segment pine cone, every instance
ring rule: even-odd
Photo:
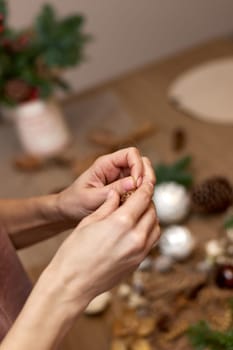
[[[207,213],[213,213],[220,212],[225,210],[232,204],[233,200],[233,190],[231,185],[227,179],[219,176],[215,176],[208,179],[199,185],[194,188],[192,195],[192,201],[195,209],[202,212]]]

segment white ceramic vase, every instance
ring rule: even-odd
[[[26,153],[41,157],[48,157],[59,153],[67,146],[70,141],[70,135],[64,119],[62,111],[57,102],[53,100],[46,101],[40,100],[25,103],[13,109],[13,119],[21,145]]]

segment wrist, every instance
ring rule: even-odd
[[[82,220],[87,214],[83,208],[78,196],[73,193],[72,192],[72,188],[68,188],[56,195],[56,206],[58,215],[63,219],[63,220],[76,222],[76,224]]]
[[[53,224],[57,223],[60,224],[62,223],[65,228],[68,229],[73,227],[77,225],[77,221],[76,220],[72,220],[66,213],[64,209],[63,202],[61,196],[61,194],[54,194],[50,195],[41,197],[38,198],[38,204],[41,215],[48,221],[46,222]]]
[[[11,331],[11,339],[18,342],[19,348],[23,348],[28,349],[33,347],[34,350],[49,349],[55,349],[60,344],[67,333],[70,329],[77,318],[79,316],[86,306],[85,298],[77,298],[74,304],[70,295],[69,288],[66,287],[65,282],[59,275],[62,276],[57,271],[53,271],[53,267],[48,266],[41,275],[30,296]],[[14,348],[11,343],[5,343],[9,346],[5,348]]]
[[[40,277],[38,284],[41,290],[45,290],[46,298],[51,301],[56,309],[58,305],[60,309],[63,309],[64,321],[70,322],[74,319],[81,313],[82,313],[92,298],[87,293],[88,288],[82,280],[76,278],[74,282],[72,277],[66,269],[60,268],[56,261],[52,260],[48,267],[44,271]]]

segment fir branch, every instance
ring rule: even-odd
[[[204,321],[200,321],[200,322],[193,326],[188,330],[188,335],[192,345],[193,345],[196,350],[204,350],[208,348],[208,349],[213,350],[233,350],[233,330],[229,330],[225,332],[221,332],[217,331],[211,329],[208,324]]]
[[[3,15],[4,19],[5,24],[7,20],[8,10],[7,5],[5,0],[0,0],[0,14]]]
[[[232,215],[226,219],[224,223],[224,228],[227,229],[233,229],[233,215]]]
[[[190,156],[186,156],[186,157],[180,159],[176,162],[173,164],[168,165],[166,164],[158,164],[155,168],[156,176],[157,180],[157,184],[165,182],[175,182],[180,184],[188,188],[192,185],[193,181],[193,177],[190,171],[188,171],[188,167],[190,166],[192,158]]]

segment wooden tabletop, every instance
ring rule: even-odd
[[[76,98],[81,101],[107,91],[116,95],[120,100],[125,110],[133,119],[135,126],[146,119],[153,121],[157,130],[155,134],[139,144],[140,151],[151,158],[153,163],[159,160],[171,161],[184,154],[191,154],[193,158],[193,170],[196,182],[212,174],[221,174],[233,181],[233,126],[211,124],[194,119],[174,109],[167,99],[167,91],[170,84],[180,73],[196,65],[214,58],[233,55],[233,41],[229,39],[219,39],[191,49],[165,60],[160,61],[89,92]],[[104,317],[88,319],[83,317],[78,321],[65,340],[63,350],[109,350],[110,331],[109,312]],[[51,258],[65,236],[64,234],[60,236],[20,252],[20,256],[31,277],[35,280]],[[193,218],[187,223],[200,240],[203,232],[206,239],[216,236],[221,225],[221,215],[204,221],[199,218]],[[181,153],[173,152],[171,145],[171,137],[173,130],[178,127],[182,127],[187,132],[187,145]],[[12,173],[10,180],[6,177],[9,165],[3,155],[0,159],[3,171],[1,176],[5,175],[3,180],[4,186],[4,196],[12,195],[12,189],[11,182],[19,181],[18,177]],[[38,194],[49,189],[43,185],[43,180],[47,175],[43,174],[33,185],[30,190],[24,189],[27,195]],[[57,176],[57,185],[68,183],[72,179],[64,173],[52,173],[49,178],[51,184]],[[22,195],[22,187],[13,187],[15,196]],[[4,133],[4,143],[8,143],[8,128]],[[8,156],[13,154],[15,145],[7,151]],[[124,127],[124,123],[119,123],[119,131]],[[73,103],[73,98],[66,104]],[[4,153],[2,149],[0,155]]]

